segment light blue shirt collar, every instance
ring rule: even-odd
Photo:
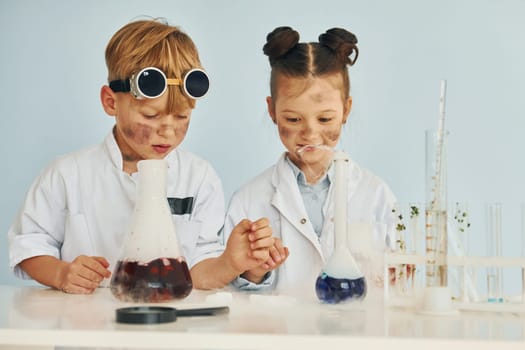
[[[308,217],[313,229],[319,237],[320,237],[324,224],[323,206],[327,199],[333,171],[333,167],[331,165],[325,175],[315,184],[308,184],[304,173],[286,156],[286,161],[290,166],[294,174]]]
[[[299,168],[290,160],[288,156],[285,157],[287,163],[289,164],[293,172],[298,184],[304,186],[316,187],[321,184],[323,188],[327,185],[328,188],[332,180],[333,176],[333,167],[334,166],[330,165],[328,170],[318,182],[314,184],[309,184],[306,179],[304,172]]]

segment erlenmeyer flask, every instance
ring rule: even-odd
[[[181,255],[175,230],[166,194],[166,184],[167,164],[165,160],[143,160],[138,162],[138,172],[139,176],[137,198],[130,228],[124,246],[123,254],[115,266],[110,285],[113,295],[122,301],[143,302],[159,302],[183,298],[189,295],[192,289],[192,281],[186,261]]]
[[[347,189],[348,181],[347,176],[349,159],[345,153],[341,151],[337,151],[334,155],[335,175],[333,196],[334,202],[335,250],[328,260],[316,281],[316,293],[319,299],[325,303],[337,303],[361,300],[366,296],[367,288],[366,280],[364,275],[359,268],[347,245],[347,203],[348,193]]]

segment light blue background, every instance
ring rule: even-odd
[[[300,31],[302,41],[313,41],[328,28],[339,26],[352,30],[359,37],[360,57],[350,73],[354,106],[340,144],[353,159],[385,179],[402,202],[424,201],[424,129],[437,128],[440,79],[448,80],[446,128],[450,130],[448,166],[450,200],[470,201],[475,206],[488,201],[501,201],[504,206],[504,255],[520,255],[521,244],[519,205],[525,198],[525,170],[523,152],[525,148],[525,0],[463,0],[419,1],[415,0],[319,1],[298,0],[240,1],[231,0],[153,1],[108,0],[74,1],[0,0],[0,139],[1,165],[0,228],[5,234],[30,184],[42,168],[56,156],[102,141],[114,122],[104,114],[99,101],[100,86],[107,82],[103,51],[112,34],[124,24],[143,15],[166,18],[190,34],[199,48],[203,64],[212,78],[211,92],[194,111],[189,132],[183,146],[210,161],[223,180],[227,200],[237,187],[276,161],[283,149],[274,126],[266,113],[265,98],[268,94],[269,64],[262,52],[266,34],[278,25],[289,25]],[[0,284],[21,284],[8,271],[7,242],[5,238],[0,241]],[[482,242],[482,222],[473,231],[473,241]]]

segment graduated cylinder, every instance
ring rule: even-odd
[[[447,184],[446,154],[447,138],[448,133],[446,131],[438,132],[434,130],[427,130],[425,135],[426,147],[426,185],[425,227],[426,251],[427,262],[426,265],[426,287],[447,287],[448,283],[447,278]]]

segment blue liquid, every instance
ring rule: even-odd
[[[495,298],[489,297],[488,300],[489,303],[498,303],[503,302],[503,298]]]
[[[323,302],[332,304],[350,301],[355,301],[364,299],[366,295],[367,289],[366,281],[364,277],[356,279],[339,279],[330,277],[324,272],[317,278],[316,285],[316,293],[318,298]]]

